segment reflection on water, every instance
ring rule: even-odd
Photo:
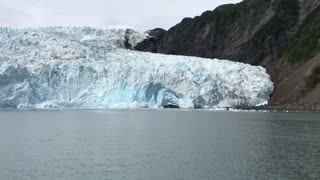
[[[0,112],[0,179],[12,180],[31,179],[51,180],[56,179],[80,180],[95,179],[135,179],[139,180],[176,179],[229,179],[233,180],[262,179],[277,179],[281,180],[292,179],[320,179],[320,114],[304,113],[241,113],[197,111],[159,111],[133,110],[129,111],[30,111],[21,112],[7,111]]]

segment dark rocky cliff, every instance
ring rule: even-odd
[[[170,54],[183,55],[225,59],[263,66],[269,71],[276,86],[274,94],[271,100],[271,104],[282,106],[313,108],[320,108],[320,5],[320,0],[246,0],[237,4],[230,4],[221,6],[212,11],[206,11],[200,16],[192,18],[185,18],[178,24],[167,31],[162,31],[151,38],[146,40],[137,46],[136,50]]]

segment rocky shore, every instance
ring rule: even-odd
[[[237,107],[234,109],[241,110],[247,111],[245,110],[252,111],[261,111],[278,112],[320,112],[320,107],[318,106],[313,106],[295,105],[278,105],[280,106],[272,105],[268,105],[266,106],[248,107]]]

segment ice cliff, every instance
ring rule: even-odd
[[[128,50],[148,35],[131,30],[106,30],[84,27],[82,28],[56,28],[22,29],[0,28],[0,108],[85,108],[94,109],[98,108],[135,107],[171,107],[192,108],[238,106],[254,106],[266,102],[269,98],[273,90],[273,84],[265,69],[240,63],[222,60],[180,56],[175,56],[146,53]]]

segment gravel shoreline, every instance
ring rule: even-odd
[[[265,106],[249,107],[237,107],[232,109],[243,110],[250,110],[263,111],[280,112],[320,112],[320,107],[318,106],[304,106],[286,105],[269,105]]]

